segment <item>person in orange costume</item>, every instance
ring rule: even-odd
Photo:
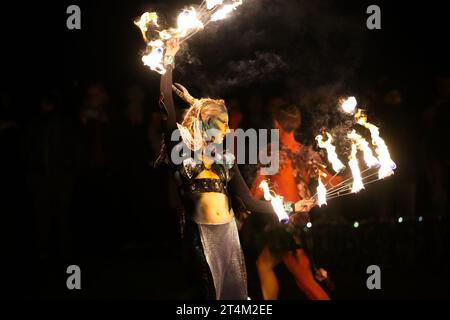
[[[291,216],[290,223],[286,226],[276,224],[266,227],[266,234],[267,242],[257,259],[256,265],[263,298],[267,300],[277,299],[279,290],[278,280],[273,268],[282,261],[293,276],[299,289],[311,300],[328,300],[329,296],[318,282],[327,282],[328,278],[327,273],[324,269],[318,268],[311,261],[312,238],[308,236],[306,226],[309,221],[309,212]],[[284,201],[296,202],[300,200],[310,199],[312,195],[310,188],[311,181],[317,180],[320,171],[324,185],[336,185],[342,180],[340,176],[333,177],[323,166],[320,156],[311,147],[303,145],[296,141],[294,134],[301,124],[301,113],[295,105],[282,105],[274,110],[274,127],[279,130],[280,139],[279,158],[279,170],[276,175],[268,176],[261,175],[258,169],[251,191],[254,197],[258,199],[263,196],[263,190],[258,187],[263,179],[269,180],[273,191],[284,198]]]

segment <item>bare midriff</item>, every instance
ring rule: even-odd
[[[228,198],[226,194],[221,193],[217,192],[204,192],[199,194],[197,200],[195,212],[194,221],[199,224],[224,224],[228,223],[234,219],[234,213],[232,209],[233,208],[229,208]],[[195,179],[215,179],[219,180],[219,177],[213,172],[209,170],[203,170]]]
[[[204,192],[199,195],[196,206],[196,210],[195,214],[194,221],[199,224],[224,224],[228,223],[232,221],[234,217],[234,213],[231,207],[230,209],[228,203],[228,198],[226,194],[215,192]]]

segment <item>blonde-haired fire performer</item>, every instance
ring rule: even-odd
[[[192,277],[196,277],[197,286],[193,298],[210,299],[248,299],[247,288],[246,270],[234,215],[230,202],[230,195],[239,197],[249,211],[276,215],[270,202],[254,200],[249,190],[231,156],[204,152],[212,143],[221,144],[225,136],[229,131],[227,109],[223,100],[208,99],[195,99],[181,86],[175,87],[172,83],[172,73],[176,53],[179,49],[179,39],[170,39],[167,43],[167,48],[164,59],[167,72],[161,76],[161,90],[160,105],[165,113],[164,117],[165,121],[164,148],[161,155],[174,171],[185,210],[184,242],[187,246],[189,261],[193,267]],[[186,112],[181,124],[177,123],[172,93],[172,89],[191,106]],[[181,146],[187,146],[196,159],[189,157],[183,160],[181,164],[176,164],[172,157],[173,153]],[[308,201],[299,201],[292,206],[292,211],[299,211],[307,205]],[[182,142],[172,141],[171,136],[178,127]],[[210,136],[211,131],[216,133]]]

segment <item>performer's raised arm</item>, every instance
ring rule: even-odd
[[[167,41],[167,46],[164,59],[165,69],[166,67],[166,73],[161,76],[160,89],[160,105],[165,113],[166,126],[166,130],[172,130],[176,128],[176,115],[172,93],[172,73],[174,66],[175,56],[179,49],[179,39],[175,38]]]

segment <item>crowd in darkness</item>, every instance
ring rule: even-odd
[[[43,94],[27,99],[7,91],[1,91],[0,126],[1,182],[3,199],[1,206],[4,233],[11,256],[39,260],[106,255],[129,248],[159,248],[168,251],[176,251],[179,239],[179,225],[176,202],[172,198],[175,189],[165,167],[154,167],[153,163],[159,154],[162,122],[157,103],[158,87],[150,92],[138,84],[131,85],[118,92],[113,92],[100,80],[67,91],[49,90]],[[419,246],[440,266],[448,264],[443,254],[448,250],[448,193],[449,160],[446,156],[448,141],[446,133],[450,99],[450,76],[437,76],[426,100],[428,104],[420,108],[409,97],[411,93],[395,86],[382,85],[360,93],[364,102],[371,106],[398,167],[395,177],[371,186],[365,193],[331,203],[329,207],[315,214],[318,239],[317,244],[319,255],[331,264],[332,258],[339,266],[338,252],[348,249],[349,243],[362,254],[348,256],[348,263],[365,257],[363,248],[382,248],[379,230],[390,231],[389,242],[397,244],[402,256],[416,257]],[[305,143],[313,143],[308,123],[313,106],[307,106],[301,96],[283,95],[283,91],[267,95],[254,90],[227,99],[230,111],[230,124],[232,128],[271,128],[270,109],[278,104],[287,102],[296,103],[303,112],[303,125],[298,134],[298,139]],[[347,234],[355,219],[368,229],[361,244]],[[254,171],[252,166],[241,167],[249,185],[252,180]],[[409,229],[400,233],[396,226],[400,216]],[[417,231],[417,223],[427,223],[428,229],[422,232]],[[21,101],[32,101],[31,109],[20,105]],[[389,255],[379,252],[380,259],[388,259]],[[408,246],[411,240],[422,245]],[[390,254],[393,259],[398,258],[398,252]],[[330,233],[338,241],[329,241]]]

